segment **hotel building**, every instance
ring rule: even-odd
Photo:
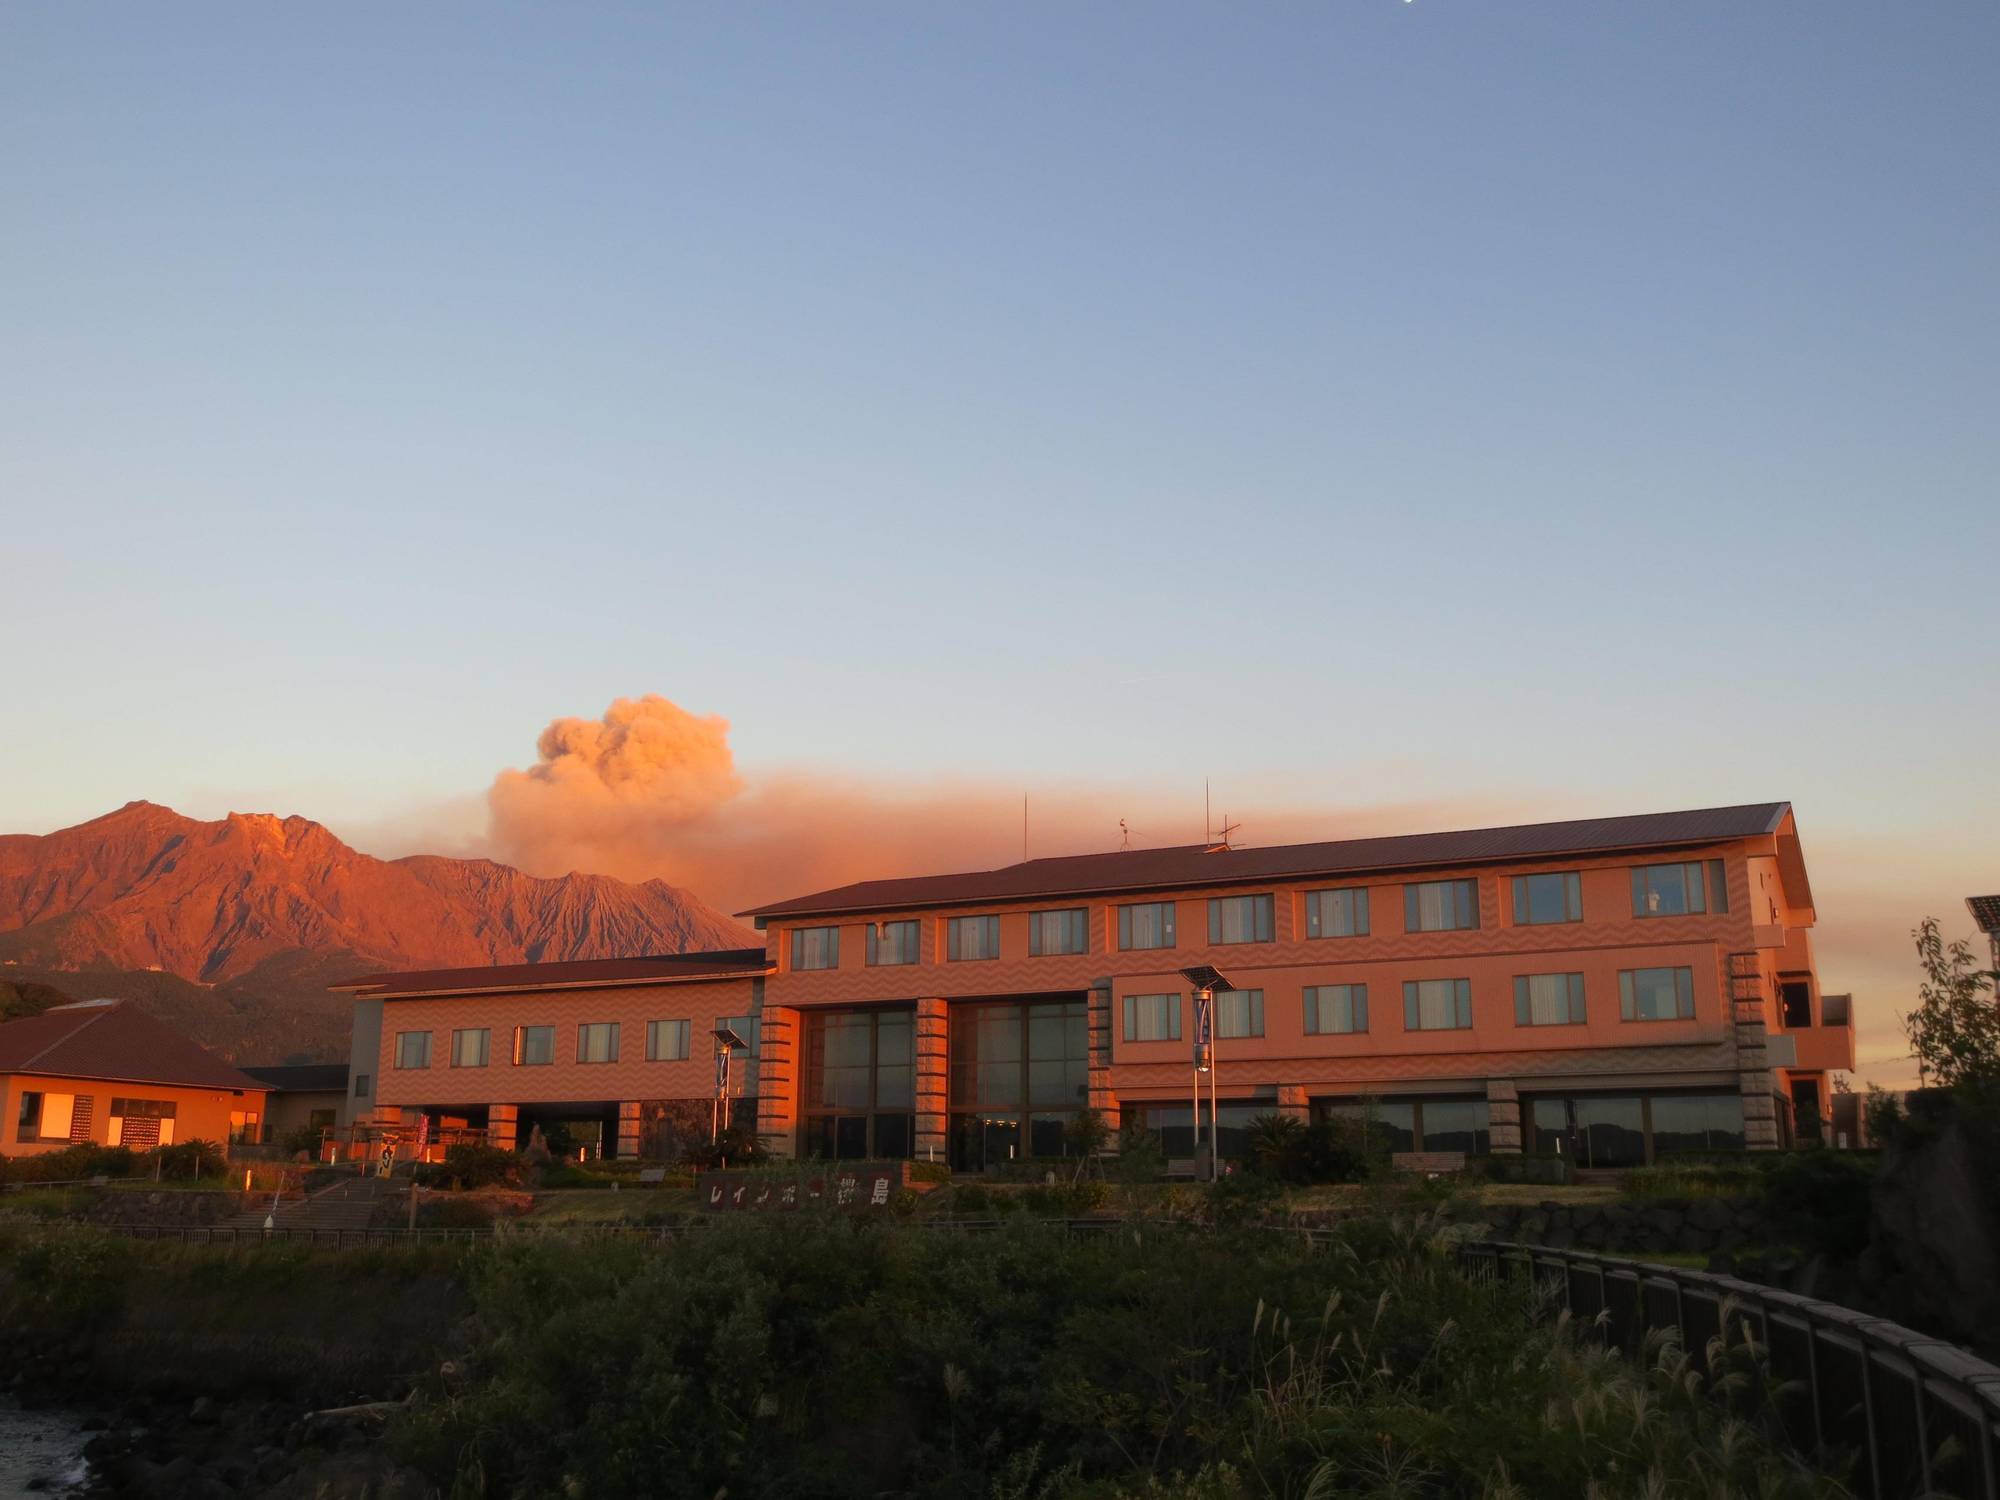
[[[1262,848],[1192,846],[1034,860],[992,871],[864,882],[761,906],[747,913],[767,937],[764,950],[383,976],[356,981],[355,1106],[393,1129],[428,1111],[438,1129],[466,1129],[511,1146],[536,1115],[601,1121],[602,1149],[621,1155],[667,1154],[677,1133],[705,1126],[714,1070],[708,1036],[725,1023],[753,1043],[735,1108],[777,1156],[935,1158],[967,1171],[1017,1157],[1060,1154],[1065,1123],[1087,1105],[1115,1126],[1138,1120],[1183,1156],[1190,1145],[1191,967],[1213,966],[1230,986],[1215,996],[1213,1053],[1225,1151],[1259,1112],[1311,1117],[1365,1112],[1396,1150],[1563,1151],[1589,1167],[1630,1165],[1679,1149],[1774,1148],[1825,1132],[1829,1072],[1853,1066],[1852,1019],[1844,996],[1822,996],[1809,942],[1814,906],[1791,807],[1779,804]]]

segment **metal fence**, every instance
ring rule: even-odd
[[[1728,1318],[1732,1331],[1747,1330],[1765,1352],[1780,1386],[1779,1403],[1790,1436],[1803,1450],[1821,1446],[1857,1450],[1851,1488],[1871,1500],[1953,1497],[1957,1500],[2000,1500],[2000,1369],[1948,1343],[1857,1311],[1720,1275],[1554,1248],[1478,1241],[1460,1247],[1461,1263],[1474,1273],[1528,1283],[1545,1294],[1547,1307],[1564,1307],[1629,1354],[1637,1354],[1650,1330],[1669,1329],[1698,1361]]]

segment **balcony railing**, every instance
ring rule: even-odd
[[[1780,1402],[1792,1440],[1802,1448],[1850,1446],[1859,1450],[1849,1487],[1859,1496],[1880,1500],[1949,1495],[1962,1500],[2000,1500],[2000,1369],[1945,1342],[1859,1312],[1723,1276],[1539,1246],[1480,1242],[1460,1247],[1461,1262],[1471,1271],[1531,1284],[1546,1294],[1548,1308],[1567,1308],[1579,1322],[1600,1326],[1607,1341],[1636,1354],[1651,1329],[1669,1329],[1698,1360],[1729,1318],[1732,1330],[1747,1331],[1767,1354],[1772,1374],[1796,1390]]]

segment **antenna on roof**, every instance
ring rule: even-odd
[[[1121,842],[1120,847],[1121,851],[1128,851],[1130,847],[1130,833],[1126,818],[1118,819],[1118,825],[1121,831]]]
[[[1028,794],[1024,792],[1023,797],[1022,852],[1022,859],[1024,863],[1028,860],[1029,836],[1028,831]]]

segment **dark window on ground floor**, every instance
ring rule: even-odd
[[[976,1171],[1027,1158],[1065,1156],[1065,1127],[1088,1102],[1088,1013],[1082,998],[1032,1002],[1002,1002],[952,1005],[949,1023],[949,1100],[951,1113],[950,1154],[954,1170]]]
[[[800,1154],[838,1160],[910,1158],[914,1148],[914,1009],[813,1011],[806,1017],[805,1070]]]
[[[1741,1094],[1730,1091],[1658,1091],[1646,1092],[1527,1096],[1522,1100],[1525,1146],[1531,1152],[1566,1155],[1586,1169],[1643,1166],[1664,1154],[1685,1151],[1739,1150],[1745,1145]]]
[[[1348,1120],[1364,1125],[1380,1150],[1390,1153],[1416,1151],[1455,1151],[1484,1155],[1490,1148],[1489,1107],[1485,1097],[1397,1098],[1381,1099],[1326,1099],[1314,1101],[1315,1118]]]
[[[1177,1102],[1135,1103],[1121,1102],[1121,1119],[1129,1125],[1136,1117],[1140,1126],[1154,1135],[1168,1158],[1191,1158],[1195,1152],[1191,1101]],[[1218,1139],[1221,1154],[1225,1160],[1246,1160],[1250,1153],[1250,1126],[1257,1116],[1275,1112],[1277,1106],[1271,1101],[1235,1102],[1222,1101],[1217,1111]],[[1210,1126],[1208,1101],[1204,1098],[1201,1109],[1201,1134],[1204,1147],[1207,1143]]]

